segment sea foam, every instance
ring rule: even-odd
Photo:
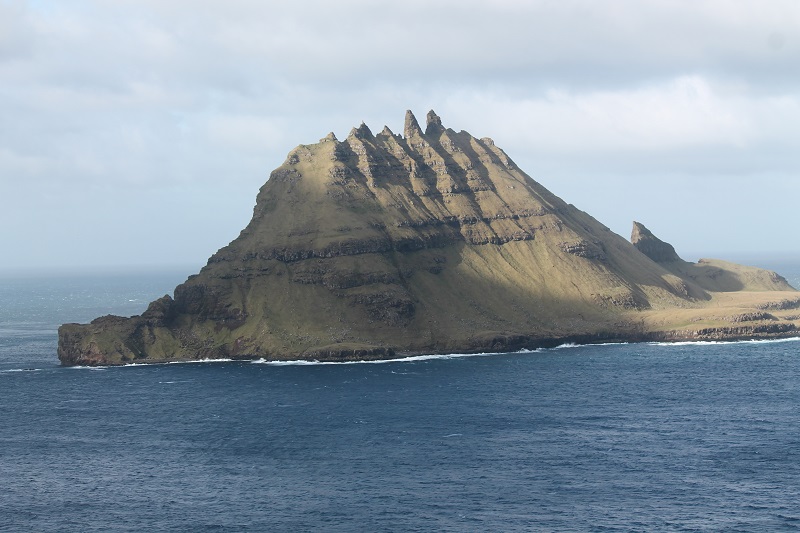
[[[800,337],[788,337],[790,338],[768,339],[756,339],[733,341],[690,341],[668,342],[651,342],[646,344],[656,346],[663,346],[667,347],[672,346],[696,346],[719,345],[757,344],[774,344],[800,341]]]
[[[566,343],[550,348],[522,349],[515,352],[491,352],[469,353],[427,354],[397,358],[372,360],[334,361],[302,360],[267,360],[263,358],[249,361],[226,358],[222,359],[204,359],[150,363],[131,363],[119,366],[124,368],[178,364],[214,363],[237,362],[275,366],[307,366],[330,365],[379,364],[417,362],[435,360],[444,360],[474,357],[486,357],[499,355],[544,353],[552,351],[593,347],[627,345],[632,343],[622,342],[616,343],[592,343],[586,344]],[[642,343],[647,345],[672,347],[685,346],[754,344],[784,343],[800,341],[800,337],[777,339],[759,339],[736,341],[698,341],[656,342]],[[113,367],[105,366],[74,366],[70,369],[103,370]],[[41,369],[13,369],[0,372],[35,370]]]
[[[275,366],[329,365],[368,364],[381,364],[405,362],[413,362],[433,360],[441,360],[472,357],[483,357],[513,353],[537,353],[543,351],[543,349],[538,349],[534,350],[521,350],[517,352],[491,352],[469,353],[435,354],[429,354],[389,359],[371,360],[339,361],[275,360],[275,361],[262,359],[251,361],[255,364],[265,364]]]

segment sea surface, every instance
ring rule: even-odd
[[[61,368],[56,358],[57,326],[64,322],[84,322],[108,313],[127,315],[143,312],[148,302],[171,291],[190,271],[152,274],[0,279],[0,531],[212,531],[800,531],[800,339],[767,342],[594,345],[505,354],[423,357],[383,363],[315,364],[211,362],[106,368]],[[786,263],[778,270],[800,288],[800,265]]]

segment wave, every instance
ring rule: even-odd
[[[92,366],[78,365],[66,367],[70,369],[87,370],[106,370],[112,368],[150,367],[155,366],[179,364],[217,363],[232,362],[235,360],[229,358],[219,359],[215,359],[205,358],[205,359],[174,361],[168,361],[141,363],[130,363],[119,365],[104,365]]]
[[[593,347],[602,346],[612,346],[627,345],[631,343],[625,342],[612,342],[604,343],[588,343],[584,344],[572,343],[565,343],[545,350],[557,350],[575,348]],[[541,351],[544,349],[538,349]]]
[[[443,360],[472,357],[483,357],[514,354],[526,354],[543,353],[556,350],[590,347],[627,345],[627,342],[618,342],[616,343],[596,343],[586,344],[566,343],[550,348],[521,349],[514,352],[505,351],[499,352],[434,354],[428,354],[389,359],[371,360],[338,361],[296,360],[271,360],[261,359],[250,361],[255,364],[265,364],[275,366],[333,365],[360,364],[382,364],[404,362],[413,362],[433,360]]]
[[[541,348],[533,350],[520,350],[517,352],[491,352],[469,353],[435,354],[430,354],[389,359],[371,360],[338,361],[296,360],[269,360],[261,359],[250,361],[254,364],[265,364],[275,366],[294,366],[317,365],[338,365],[361,364],[383,364],[403,362],[412,362],[434,360],[442,360],[472,357],[483,357],[499,355],[504,355],[512,353],[539,353],[547,350]]]
[[[524,349],[514,352],[491,352],[469,353],[427,354],[390,359],[370,360],[338,361],[297,360],[268,360],[264,359],[250,360],[237,360],[228,358],[216,359],[207,358],[194,360],[141,363],[131,363],[120,365],[100,365],[96,366],[78,365],[66,367],[71,370],[81,370],[100,371],[115,368],[150,367],[154,366],[182,364],[217,363],[235,362],[281,366],[328,365],[373,364],[382,364],[404,362],[413,362],[433,360],[443,360],[472,357],[484,357],[500,355],[541,353],[547,351],[568,348],[579,348],[585,346],[597,346],[602,345],[583,345],[568,343],[551,348]],[[12,369],[0,371],[1,372],[16,372],[45,369]]]
[[[439,354],[428,354],[389,359],[371,360],[338,361],[298,360],[273,360],[259,359],[250,362],[254,364],[265,364],[275,366],[331,365],[358,364],[382,364],[404,362],[412,362],[434,360],[443,360],[472,357],[483,357],[514,354],[531,354],[571,348],[578,348],[594,346],[625,345],[630,343],[606,343],[584,344],[567,343],[550,348],[523,349],[513,352],[506,351],[500,352],[461,353]]]
[[[690,341],[668,342],[652,342],[646,343],[647,345],[658,346],[694,346],[717,345],[759,344],[774,344],[800,341],[800,337],[788,337],[790,338],[770,339],[756,339],[733,341]]]
[[[783,343],[800,341],[800,337],[776,339],[759,339],[735,341],[693,341],[630,343],[626,342],[604,343],[590,343],[586,344],[566,343],[549,348],[523,349],[513,352],[504,351],[500,352],[461,353],[439,354],[427,354],[388,359],[339,361],[297,360],[267,360],[262,358],[255,360],[242,360],[226,358],[222,359],[206,359],[144,363],[132,363],[115,366],[73,366],[68,368],[72,369],[95,370],[104,370],[117,367],[125,368],[180,364],[217,363],[235,362],[276,366],[308,366],[331,365],[383,364],[428,361],[516,354],[535,354],[567,349],[638,344],[673,347],[686,346],[755,344]],[[0,373],[40,370],[45,369],[14,369],[0,371]]]
[[[8,373],[29,372],[34,372],[43,371],[46,369],[36,368],[17,368],[13,369],[10,369],[0,370],[0,373]]]
[[[341,365],[364,364],[381,364],[424,361],[433,360],[443,360],[472,357],[484,357],[500,355],[545,353],[560,350],[595,347],[616,346],[622,346],[634,344],[640,344],[654,346],[722,345],[782,343],[800,341],[800,337],[779,339],[760,339],[737,341],[694,341],[634,343],[624,342],[579,344],[575,343],[566,343],[549,348],[523,349],[513,352],[454,353],[448,354],[430,354],[390,359],[372,360],[338,361],[298,360],[271,360],[261,359],[249,361],[254,364],[263,364],[275,366]]]
[[[232,362],[236,360],[229,358],[211,359],[213,358],[206,358],[202,359],[195,360],[177,361],[169,361],[162,364],[186,364],[209,363]]]
[[[204,358],[204,359],[172,361],[168,361],[145,363],[130,363],[117,366],[124,368],[135,367],[145,367],[166,365],[185,364],[215,363],[233,362],[235,359],[225,358],[215,359],[211,358]]]

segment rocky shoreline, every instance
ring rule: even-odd
[[[472,343],[459,348],[444,350],[400,351],[390,348],[354,348],[338,349],[330,348],[311,351],[299,354],[272,357],[240,355],[214,356],[208,353],[185,361],[252,361],[259,360],[282,361],[345,362],[392,360],[425,355],[469,354],[486,353],[509,353],[524,350],[549,349],[565,345],[590,345],[624,343],[642,343],[661,342],[668,343],[691,342],[726,342],[757,341],[800,338],[800,327],[791,323],[782,323],[732,327],[703,328],[699,329],[645,332],[625,335],[613,332],[565,336],[556,338],[538,338],[522,335],[498,336],[487,341]],[[173,358],[152,359],[112,362],[99,353],[86,353],[75,356],[76,351],[65,350],[64,356],[61,360],[62,366],[122,366],[130,364],[161,364],[177,361]]]

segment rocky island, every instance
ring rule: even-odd
[[[429,111],[424,131],[409,110],[402,136],[385,128],[376,135],[364,123],[341,142],[331,133],[315,144],[295,147],[258,193],[252,219],[236,239],[213,255],[201,271],[149,306],[140,317],[104,316],[88,324],[65,324],[59,328],[58,356],[63,365],[106,365],[219,358],[285,360],[341,360],[391,358],[424,353],[504,351],[552,346],[567,342],[715,340],[800,336],[800,294],[775,272],[714,260],[686,261],[639,222],[634,224],[631,242],[553,194],[522,171],[492,140],[445,128],[436,113]]]

